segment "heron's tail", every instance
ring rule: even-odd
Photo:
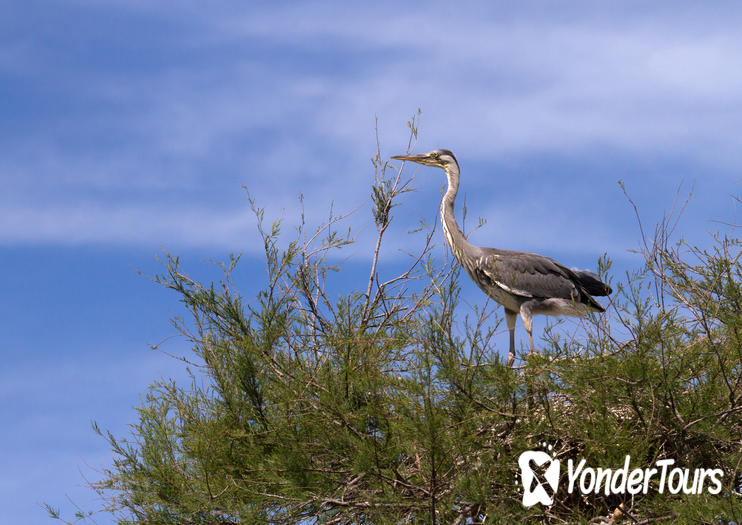
[[[595,273],[585,270],[571,270],[575,273],[579,280],[580,284],[588,294],[595,296],[606,296],[612,293],[612,290],[610,286],[602,282]]]

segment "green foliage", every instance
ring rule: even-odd
[[[178,293],[191,319],[175,323],[193,345],[195,371],[190,385],[156,382],[145,396],[129,440],[106,434],[116,462],[94,486],[121,523],[169,524],[290,523],[510,523],[525,520],[547,523],[739,523],[742,518],[742,286],[739,240],[717,236],[712,247],[704,250],[679,243],[670,245],[665,221],[642,249],[646,265],[617,284],[608,315],[586,317],[582,339],[567,339],[551,328],[542,354],[522,357],[517,368],[506,368],[494,343],[494,333],[501,328],[495,305],[482,296],[481,306],[465,307],[459,303],[459,266],[435,258],[433,227],[415,231],[423,247],[404,272],[383,282],[377,265],[394,204],[410,183],[377,155],[371,207],[378,234],[368,286],[331,296],[327,292],[331,254],[353,241],[349,233],[337,233],[343,218],[335,217],[311,233],[302,225],[295,240],[280,248],[280,222],[265,228],[262,209],[255,208],[265,249],[267,280],[253,301],[245,301],[231,283],[239,258],[225,262],[222,282],[204,285],[186,276],[177,257],[168,257],[158,282]],[[724,469],[721,495],[646,494],[584,497],[559,491],[554,506],[524,508],[515,478],[519,453],[550,443],[558,458],[585,458],[590,466],[620,466],[629,454],[634,467],[651,467],[658,458],[673,458],[680,466]],[[601,273],[608,271],[611,262],[602,258]]]

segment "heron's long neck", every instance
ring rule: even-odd
[[[441,219],[444,233],[451,249],[457,259],[462,262],[466,255],[473,254],[476,249],[465,237],[456,222],[454,210],[454,201],[458,191],[459,181],[459,172],[458,167],[453,166],[445,170],[448,180],[448,188],[441,201]]]

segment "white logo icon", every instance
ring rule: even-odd
[[[518,463],[520,468],[523,487],[523,497],[522,502],[524,506],[529,507],[539,503],[546,506],[552,505],[559,481],[560,463],[558,459],[552,457],[544,451],[525,451],[519,456]],[[552,448],[551,444],[548,448]]]

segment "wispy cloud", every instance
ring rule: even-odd
[[[39,209],[0,208],[0,238],[7,243],[19,242],[36,243],[61,242],[65,244],[97,243],[161,245],[165,247],[201,247],[208,246],[239,251],[241,247],[254,245],[257,235],[255,228],[255,216],[248,210],[226,211],[215,209],[170,209],[128,206],[108,208],[96,205],[76,206]]]
[[[226,17],[218,22],[219,32],[233,39],[258,37],[273,42],[321,45],[328,42],[356,52],[363,66],[333,86],[337,107],[327,113],[337,117],[345,109],[366,111],[374,104],[388,114],[403,114],[418,102],[432,115],[425,128],[428,135],[445,130],[449,139],[470,145],[471,153],[521,152],[606,145],[645,153],[668,149],[712,160],[717,154],[704,148],[685,148],[695,141],[716,137],[720,148],[739,146],[736,136],[723,133],[730,128],[729,104],[741,101],[742,73],[736,64],[742,41],[733,24],[721,17],[709,20],[714,30],[708,31],[709,19],[690,17],[681,9],[674,13],[661,9],[661,17],[641,16],[619,11],[615,19],[603,19],[594,11],[577,6],[561,17],[544,16],[532,8],[498,17],[497,8],[482,16],[429,9],[417,12],[368,8],[341,11],[315,5],[304,5],[293,9]],[[344,131],[343,125],[322,127],[330,135],[335,128]]]
[[[728,180],[739,166],[739,112],[732,108],[742,107],[742,72],[737,64],[742,45],[733,16],[696,11],[692,6],[661,6],[635,11],[578,4],[556,10],[537,2],[522,7],[482,4],[469,11],[451,10],[444,5],[420,10],[389,4],[344,8],[319,2],[266,8],[229,4],[206,11],[197,3],[185,3],[168,19],[174,3],[78,2],[76,6],[101,16],[113,5],[164,29],[159,38],[168,52],[159,68],[146,67],[133,62],[106,69],[80,66],[73,76],[64,76],[59,97],[77,98],[82,109],[55,116],[50,126],[36,125],[0,146],[3,158],[0,185],[11,190],[0,202],[5,220],[0,235],[4,242],[175,242],[196,245],[225,245],[241,235],[247,221],[242,203],[217,204],[221,195],[246,183],[272,211],[295,206],[297,193],[304,192],[318,215],[332,201],[363,203],[369,178],[368,158],[374,149],[373,115],[381,116],[384,145],[405,145],[407,131],[402,122],[418,105],[424,109],[421,146],[452,146],[463,159],[486,161],[542,155],[617,155],[639,159],[672,158],[705,166],[710,176]],[[51,77],[35,76],[37,83],[50,82],[66,73],[44,53],[33,55],[34,42],[23,44],[24,54]],[[578,177],[563,180],[565,198],[584,182]],[[615,227],[596,215],[581,222],[603,229]],[[84,113],[83,98],[97,101],[95,115]],[[98,45],[118,49],[123,42],[103,39]],[[477,173],[469,171],[467,180],[476,181]]]
[[[138,392],[145,392],[148,385],[158,376],[177,378],[184,386],[188,381],[183,364],[159,354],[140,348],[113,348],[114,342],[101,343],[101,351],[91,355],[70,347],[53,355],[27,355],[22,363],[11,359],[0,373],[0,398],[3,402],[2,418],[9,426],[0,437],[0,445],[5,452],[0,463],[0,489],[5,515],[27,523],[45,523],[50,521],[41,505],[45,502],[63,509],[63,515],[72,516],[75,511],[74,504],[88,511],[100,507],[99,496],[85,486],[85,481],[96,481],[102,477],[101,469],[111,466],[111,451],[105,440],[91,431],[90,420],[97,420],[103,430],[110,430],[118,437],[128,436],[129,431],[124,422],[134,422],[136,417],[133,407],[139,404]],[[114,523],[107,516],[96,518],[97,523]]]

